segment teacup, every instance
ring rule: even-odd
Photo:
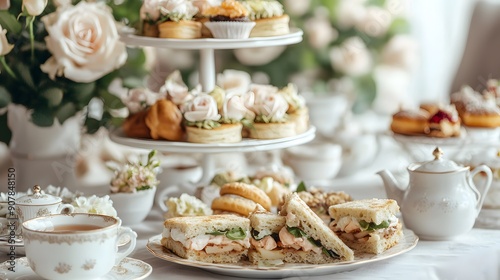
[[[63,279],[94,279],[104,276],[116,265],[133,251],[136,245],[137,234],[129,228],[120,228],[121,220],[114,217],[96,214],[76,213],[72,214],[56,214],[37,218],[26,221],[22,224],[25,253],[30,266],[36,274],[44,278],[56,280]],[[130,238],[130,242],[118,250],[119,242],[127,234]]]
[[[47,194],[41,193],[41,188],[37,185],[33,187],[33,194],[27,195],[21,197],[16,200],[16,214],[18,215],[19,223],[35,218],[52,214],[62,214],[60,213],[68,214],[72,213],[74,209],[73,205],[69,204],[63,204],[61,198]]]

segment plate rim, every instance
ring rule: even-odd
[[[383,255],[366,254],[372,256],[368,259],[322,264],[290,264],[286,267],[260,267],[256,265],[250,265],[246,267],[238,264],[222,264],[206,263],[198,261],[194,261],[183,259],[171,253],[171,256],[165,255],[160,255],[152,246],[162,246],[161,244],[155,243],[161,239],[161,234],[155,235],[149,238],[145,248],[155,257],[177,264],[201,269],[230,276],[245,277],[242,273],[250,273],[246,277],[281,277],[285,273],[300,271],[310,276],[332,274],[356,269],[360,266],[392,258],[410,251],[415,248],[419,241],[419,238],[411,229],[403,228],[405,247],[394,250],[403,245],[401,242],[397,245],[389,249],[382,254],[387,253]]]

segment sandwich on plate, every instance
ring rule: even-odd
[[[283,262],[319,264],[346,261],[351,261],[355,258],[353,251],[343,243],[313,211],[299,197],[296,193],[290,193],[286,198],[279,215],[256,213],[252,214],[250,218],[252,226],[252,248],[249,252],[249,259],[254,263],[276,262],[281,259]]]
[[[235,263],[241,260],[241,258],[247,254],[250,243],[249,239],[250,235],[250,223],[248,218],[232,215],[212,215],[208,216],[180,217],[172,218],[165,220],[162,235],[161,244],[166,248],[170,250],[181,258],[211,263]]]
[[[396,216],[399,211],[399,207],[396,201],[391,199],[375,199],[357,200],[335,205],[329,207],[329,216],[333,219],[329,226],[345,243],[356,252],[379,254],[399,243],[403,236],[402,225]]]

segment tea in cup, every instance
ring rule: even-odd
[[[26,256],[30,266],[36,274],[44,278],[56,280],[63,279],[94,279],[104,276],[112,270],[113,266],[117,265],[135,249],[137,234],[129,228],[120,228],[121,220],[117,218],[105,215],[80,213],[72,214],[56,214],[37,218],[26,221],[22,224],[22,231]],[[131,241],[126,245],[119,247],[119,240],[129,235]]]
[[[33,187],[33,194],[27,195],[21,197],[16,200],[16,211],[20,223],[34,218],[48,215],[53,214],[58,214],[63,213],[68,214],[74,212],[74,207],[70,204],[63,204],[61,197],[54,196],[47,194],[42,194],[40,186],[37,185]]]

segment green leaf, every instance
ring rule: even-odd
[[[37,89],[35,86],[31,73],[30,68],[29,66],[23,63],[16,63],[14,67],[17,71],[17,73],[21,76],[21,80],[23,80],[31,89],[36,91]]]
[[[211,232],[205,233],[209,235],[216,235],[214,236],[223,235],[225,234],[225,231],[213,231],[215,232]]]
[[[22,25],[16,18],[13,14],[10,14],[8,10],[0,10],[0,24],[2,28],[6,29],[8,33],[18,34],[22,32]]]
[[[100,93],[100,95],[105,107],[109,109],[120,109],[124,107],[125,106],[119,97],[116,96],[105,90],[101,90]]]
[[[32,122],[36,125],[42,127],[49,127],[53,125],[54,121],[54,117],[50,112],[50,111],[44,108],[35,108],[31,116]]]
[[[54,107],[59,106],[63,98],[63,91],[59,88],[49,88],[41,92],[41,96],[42,96],[47,99],[49,108],[50,107]]]
[[[93,134],[97,132],[101,126],[101,122],[100,121],[93,118],[87,118],[85,122],[85,126],[87,130],[86,133],[91,134]]]
[[[287,229],[289,233],[293,235],[293,236],[297,238],[304,237],[306,236],[306,233],[299,228],[297,227],[288,227],[287,225]]]
[[[62,106],[62,107],[58,109],[56,113],[56,117],[59,121],[61,124],[69,118],[73,116],[77,113],[77,110],[74,104],[72,103],[67,103]]]
[[[71,94],[72,98],[84,104],[86,104],[94,97],[94,93],[96,86],[95,82],[91,82],[93,83],[71,83],[68,89]]]
[[[305,183],[302,180],[297,187],[296,192],[300,192],[307,191]]]
[[[232,240],[242,240],[246,237],[246,233],[245,232],[242,228],[238,227],[230,230],[225,234],[227,238],[231,239]]]
[[[0,87],[0,108],[4,108],[5,107],[10,103],[12,102],[11,97],[8,91],[5,87],[1,86]]]
[[[390,223],[389,221],[384,221],[379,224],[378,225],[373,222],[367,222],[363,220],[360,220],[359,222],[360,226],[363,231],[372,231],[378,229],[383,229],[389,227]]]

